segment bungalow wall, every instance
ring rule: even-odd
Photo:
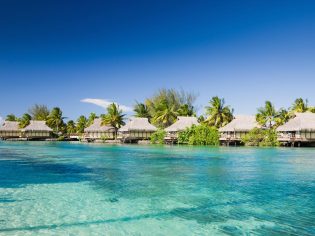
[[[290,132],[278,132],[278,140],[281,141],[285,142],[290,141],[295,141],[314,142],[315,140],[315,131],[305,131],[297,132],[294,131]]]
[[[304,131],[300,132],[300,135],[302,139],[311,140],[315,140],[315,132],[311,132]]]
[[[154,132],[142,131],[130,131],[128,132],[121,132],[119,133],[119,137],[123,138],[138,139],[149,139]]]
[[[51,132],[49,131],[25,131],[23,136],[27,138],[47,138],[51,137]]]
[[[21,136],[21,131],[0,131],[0,137],[3,138],[17,138]]]
[[[110,139],[114,139],[114,132],[86,132],[85,134],[86,138],[97,139],[104,139],[102,138]]]
[[[249,133],[246,131],[238,131],[236,132],[223,132],[220,134],[220,138],[223,139],[237,140],[241,140],[241,138],[242,138],[247,134]]]

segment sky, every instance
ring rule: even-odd
[[[0,0],[0,80],[1,84],[0,101],[0,120],[10,113],[20,116],[34,104],[45,104],[51,108],[57,106],[63,110],[65,116],[75,120],[81,114],[87,115],[91,112],[102,113],[110,102],[117,102],[129,115],[136,101],[142,102],[161,88],[183,89],[198,95],[195,105],[198,109],[198,114],[202,114],[211,97],[216,95],[225,98],[225,102],[233,108],[235,114],[254,114],[265,100],[271,100],[277,108],[290,106],[296,97],[308,98],[310,104],[315,104],[315,1],[268,1],[226,1],[197,0],[191,1],[181,0],[137,1],[122,0],[108,1],[34,0],[28,1]]]

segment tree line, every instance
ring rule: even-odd
[[[72,120],[65,122],[65,118],[62,111],[58,106],[50,109],[45,105],[34,104],[22,117],[17,117],[13,114],[8,114],[5,120],[10,121],[18,121],[21,128],[27,127],[31,120],[40,120],[45,121],[48,126],[53,129],[55,133],[61,135],[77,133],[82,134],[85,128],[91,125],[97,117],[102,119],[102,125],[110,125],[114,127],[117,135],[118,129],[125,124],[125,115],[117,103],[112,103],[106,108],[106,113],[98,116],[93,112],[87,117],[83,115],[79,116],[76,121]],[[197,111],[195,103],[197,97],[196,94],[182,90],[168,89],[160,89],[150,97],[141,102],[136,101],[134,107],[134,116],[148,118],[150,122],[161,130],[169,126],[175,122],[178,116],[197,116]],[[205,107],[205,114],[199,116],[198,119],[202,126],[203,130],[189,130],[179,138],[187,143],[199,144],[199,142],[191,140],[201,140],[201,137],[193,137],[192,134],[204,134],[204,139],[211,140],[216,140],[205,135],[205,134],[217,136],[217,130],[232,121],[234,111],[230,106],[225,104],[225,99],[215,96],[210,99],[208,106]],[[298,97],[289,109],[281,108],[277,110],[271,101],[266,101],[264,105],[257,110],[256,119],[258,123],[262,126],[272,130],[288,121],[297,112],[304,112],[309,111],[315,113],[315,107],[308,105],[308,101]],[[156,136],[161,140],[163,132],[159,131]],[[212,144],[216,144],[218,141],[208,141]]]

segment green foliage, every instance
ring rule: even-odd
[[[204,125],[193,126],[179,133],[178,139],[178,143],[180,144],[199,145],[219,145],[219,134],[218,130],[214,127],[210,127],[206,125],[202,124]]]
[[[101,135],[100,139],[103,141],[105,141],[109,139],[109,136],[104,134],[102,135]]]
[[[174,123],[176,121],[177,117],[179,114],[175,105],[170,103],[166,101],[168,100],[163,100],[160,102],[161,103],[156,105],[156,110],[152,120],[154,124],[156,124],[160,127],[167,127]]]
[[[96,114],[93,112],[91,113],[90,113],[87,123],[87,127],[93,124],[94,120],[97,118],[98,118]]]
[[[64,141],[65,140],[65,136],[62,135],[58,137],[57,140],[58,141]]]
[[[142,103],[137,102],[135,106],[134,107],[135,117],[146,118],[151,119],[151,117],[148,106]]]
[[[71,134],[76,133],[77,129],[76,131],[76,127],[75,124],[73,120],[69,120],[67,123],[66,128],[67,134]]]
[[[29,125],[32,118],[28,113],[26,113],[21,117],[23,118],[19,119],[19,126],[20,128],[24,128]]]
[[[310,106],[308,109],[309,112],[315,113],[315,107],[314,106]]]
[[[301,98],[297,98],[292,105],[290,109],[291,113],[298,112],[300,113],[309,112],[315,113],[315,108],[314,106],[310,106],[308,105],[308,101],[306,98],[305,100]]]
[[[279,142],[277,140],[277,135],[275,129],[261,129],[255,128],[253,129],[241,139],[243,144],[244,143],[247,146],[279,146]]]
[[[272,127],[274,122],[277,115],[277,112],[274,106],[270,101],[266,101],[264,107],[260,107],[258,110],[258,112],[256,115],[256,119],[259,124],[265,127],[271,128]]]
[[[35,120],[46,121],[49,114],[50,113],[48,107],[45,105],[34,104],[31,108],[30,107],[28,111],[31,115],[34,121]]]
[[[150,140],[152,144],[164,144],[164,139],[166,135],[166,131],[165,131],[161,129],[158,130],[151,135]]]
[[[301,98],[297,98],[294,102],[291,107],[291,111],[293,112],[297,112],[302,113],[308,111],[308,102],[307,98],[305,101]]]
[[[5,121],[18,121],[18,118],[13,114],[9,114],[8,116],[7,114]]]
[[[81,134],[84,133],[84,129],[87,127],[87,120],[85,116],[81,115],[77,120],[77,125],[76,127],[77,133]]]
[[[199,123],[203,123],[205,121],[205,117],[202,115],[198,117],[198,121]]]
[[[114,127],[115,129],[115,139],[117,136],[117,132],[120,127],[125,124],[124,119],[125,114],[124,114],[117,104],[113,103],[107,107],[107,115],[106,113],[103,117],[102,115],[102,125],[110,125]]]
[[[287,110],[282,108],[282,109],[279,110],[274,118],[275,126],[277,127],[284,124],[285,123],[291,118],[292,118],[292,113],[288,112]]]
[[[195,114],[195,109],[193,105],[195,101],[196,97],[193,93],[189,93],[182,90],[178,91],[173,89],[161,89],[150,98],[146,99],[145,104],[147,106],[149,113],[152,118],[151,120],[153,124],[159,127],[164,128],[169,126],[175,122],[178,116],[182,115],[183,116],[189,116]]]
[[[214,126],[218,128],[222,127],[229,123],[233,118],[233,111],[229,106],[225,106],[225,102],[223,98],[221,99],[217,96],[214,97],[213,96],[209,103],[211,105],[206,107],[206,112],[208,116],[208,118],[203,122],[206,124],[210,126]]]
[[[47,125],[51,128],[57,133],[65,128],[65,125],[63,119],[65,118],[61,115],[63,114],[60,108],[58,107],[54,107],[51,111],[47,118]]]
[[[269,130],[265,130],[265,134],[266,134],[263,140],[260,144],[260,146],[279,146],[280,144],[277,139],[277,134],[275,129],[267,129]]]
[[[182,104],[178,110],[178,115],[181,116],[196,116],[196,114],[193,107],[189,107],[189,105],[187,104],[183,104],[183,106]]]

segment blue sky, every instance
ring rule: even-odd
[[[308,98],[310,104],[315,104],[315,1],[309,1],[182,1],[48,1],[1,1],[0,16],[0,80],[1,84],[0,103],[0,116],[5,117],[8,113],[23,114],[32,105],[36,103],[62,107],[66,117],[75,118],[81,114],[88,114],[93,111],[99,113],[103,112],[107,101],[114,101],[125,106],[127,111],[136,101],[142,101],[160,88],[176,88],[194,92],[199,95],[196,103],[200,114],[211,97],[217,95],[225,98],[226,102],[234,108],[235,114],[253,114],[268,99],[275,103],[276,107],[289,107],[296,97]],[[100,106],[82,102],[83,99],[103,99]]]

